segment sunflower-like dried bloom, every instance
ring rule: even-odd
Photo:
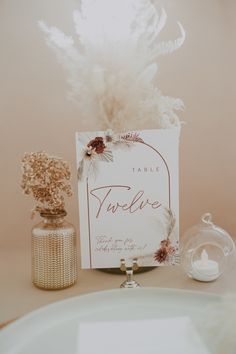
[[[154,254],[154,260],[160,263],[165,263],[170,262],[173,257],[175,254],[177,249],[173,246],[169,238],[165,238],[167,239],[163,239],[160,243],[160,246]]]
[[[25,154],[22,160],[22,178],[21,187],[24,193],[28,195],[32,194],[36,202],[34,211],[45,212],[53,214],[57,214],[57,213],[65,210],[65,205],[63,193],[68,196],[72,196],[72,190],[69,182],[71,175],[68,164],[60,158],[53,157],[44,152],[36,152],[34,153],[25,153]]]
[[[154,258],[157,262],[162,263],[166,261],[168,256],[168,253],[166,247],[162,247],[158,249],[154,254]]]

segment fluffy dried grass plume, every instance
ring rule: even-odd
[[[182,26],[178,21],[179,36],[175,40],[163,41],[159,40],[159,34],[164,29],[167,18],[165,10],[159,7],[156,0],[81,0],[79,9],[73,12],[75,34],[73,38],[56,27],[49,27],[44,21],[39,21],[40,28],[45,34],[46,43],[55,53],[59,62],[67,72],[67,79],[70,89],[67,95],[79,104],[80,117],[85,123],[93,117],[101,130],[111,129],[117,132],[133,130],[140,130],[144,128],[170,128],[179,126],[180,122],[176,111],[183,109],[183,102],[179,99],[162,94],[157,81],[158,60],[161,55],[171,54],[183,45],[185,38],[185,32]]]
[[[32,218],[36,211],[52,214],[57,214],[65,211],[65,207],[64,194],[71,197],[72,193],[71,186],[69,182],[71,175],[68,164],[60,158],[50,156],[45,152],[33,152],[25,154],[22,160],[22,179],[21,186],[25,194],[32,195],[36,202],[36,204],[32,212]]]

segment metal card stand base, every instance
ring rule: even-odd
[[[139,268],[137,261],[137,259],[135,259],[134,258],[132,267],[126,267],[125,260],[126,259],[121,259],[121,263],[120,270],[124,272],[126,272],[126,281],[123,282],[120,286],[120,288],[136,288],[141,286],[133,279],[133,272]]]

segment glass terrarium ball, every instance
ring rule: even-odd
[[[181,251],[182,263],[185,270],[189,277],[201,281],[212,281],[218,278],[231,264],[235,256],[235,243],[227,232],[213,223],[211,214],[207,213],[202,216],[200,223],[192,227],[185,233],[183,237]]]

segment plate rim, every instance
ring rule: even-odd
[[[104,290],[91,292],[83,294],[80,294],[66,298],[62,300],[55,301],[51,303],[41,306],[25,314],[19,318],[15,320],[2,329],[0,331],[0,339],[19,326],[23,324],[32,318],[38,315],[41,313],[45,313],[48,309],[52,309],[59,306],[63,304],[69,303],[76,300],[94,298],[106,295],[112,296],[112,294],[116,294],[121,293],[126,294],[130,294],[130,292],[145,292],[152,291],[162,294],[166,292],[173,294],[182,295],[180,294],[193,296],[208,297],[220,301],[224,295],[207,292],[176,288],[140,287],[141,288],[127,289],[120,289],[120,288]]]

